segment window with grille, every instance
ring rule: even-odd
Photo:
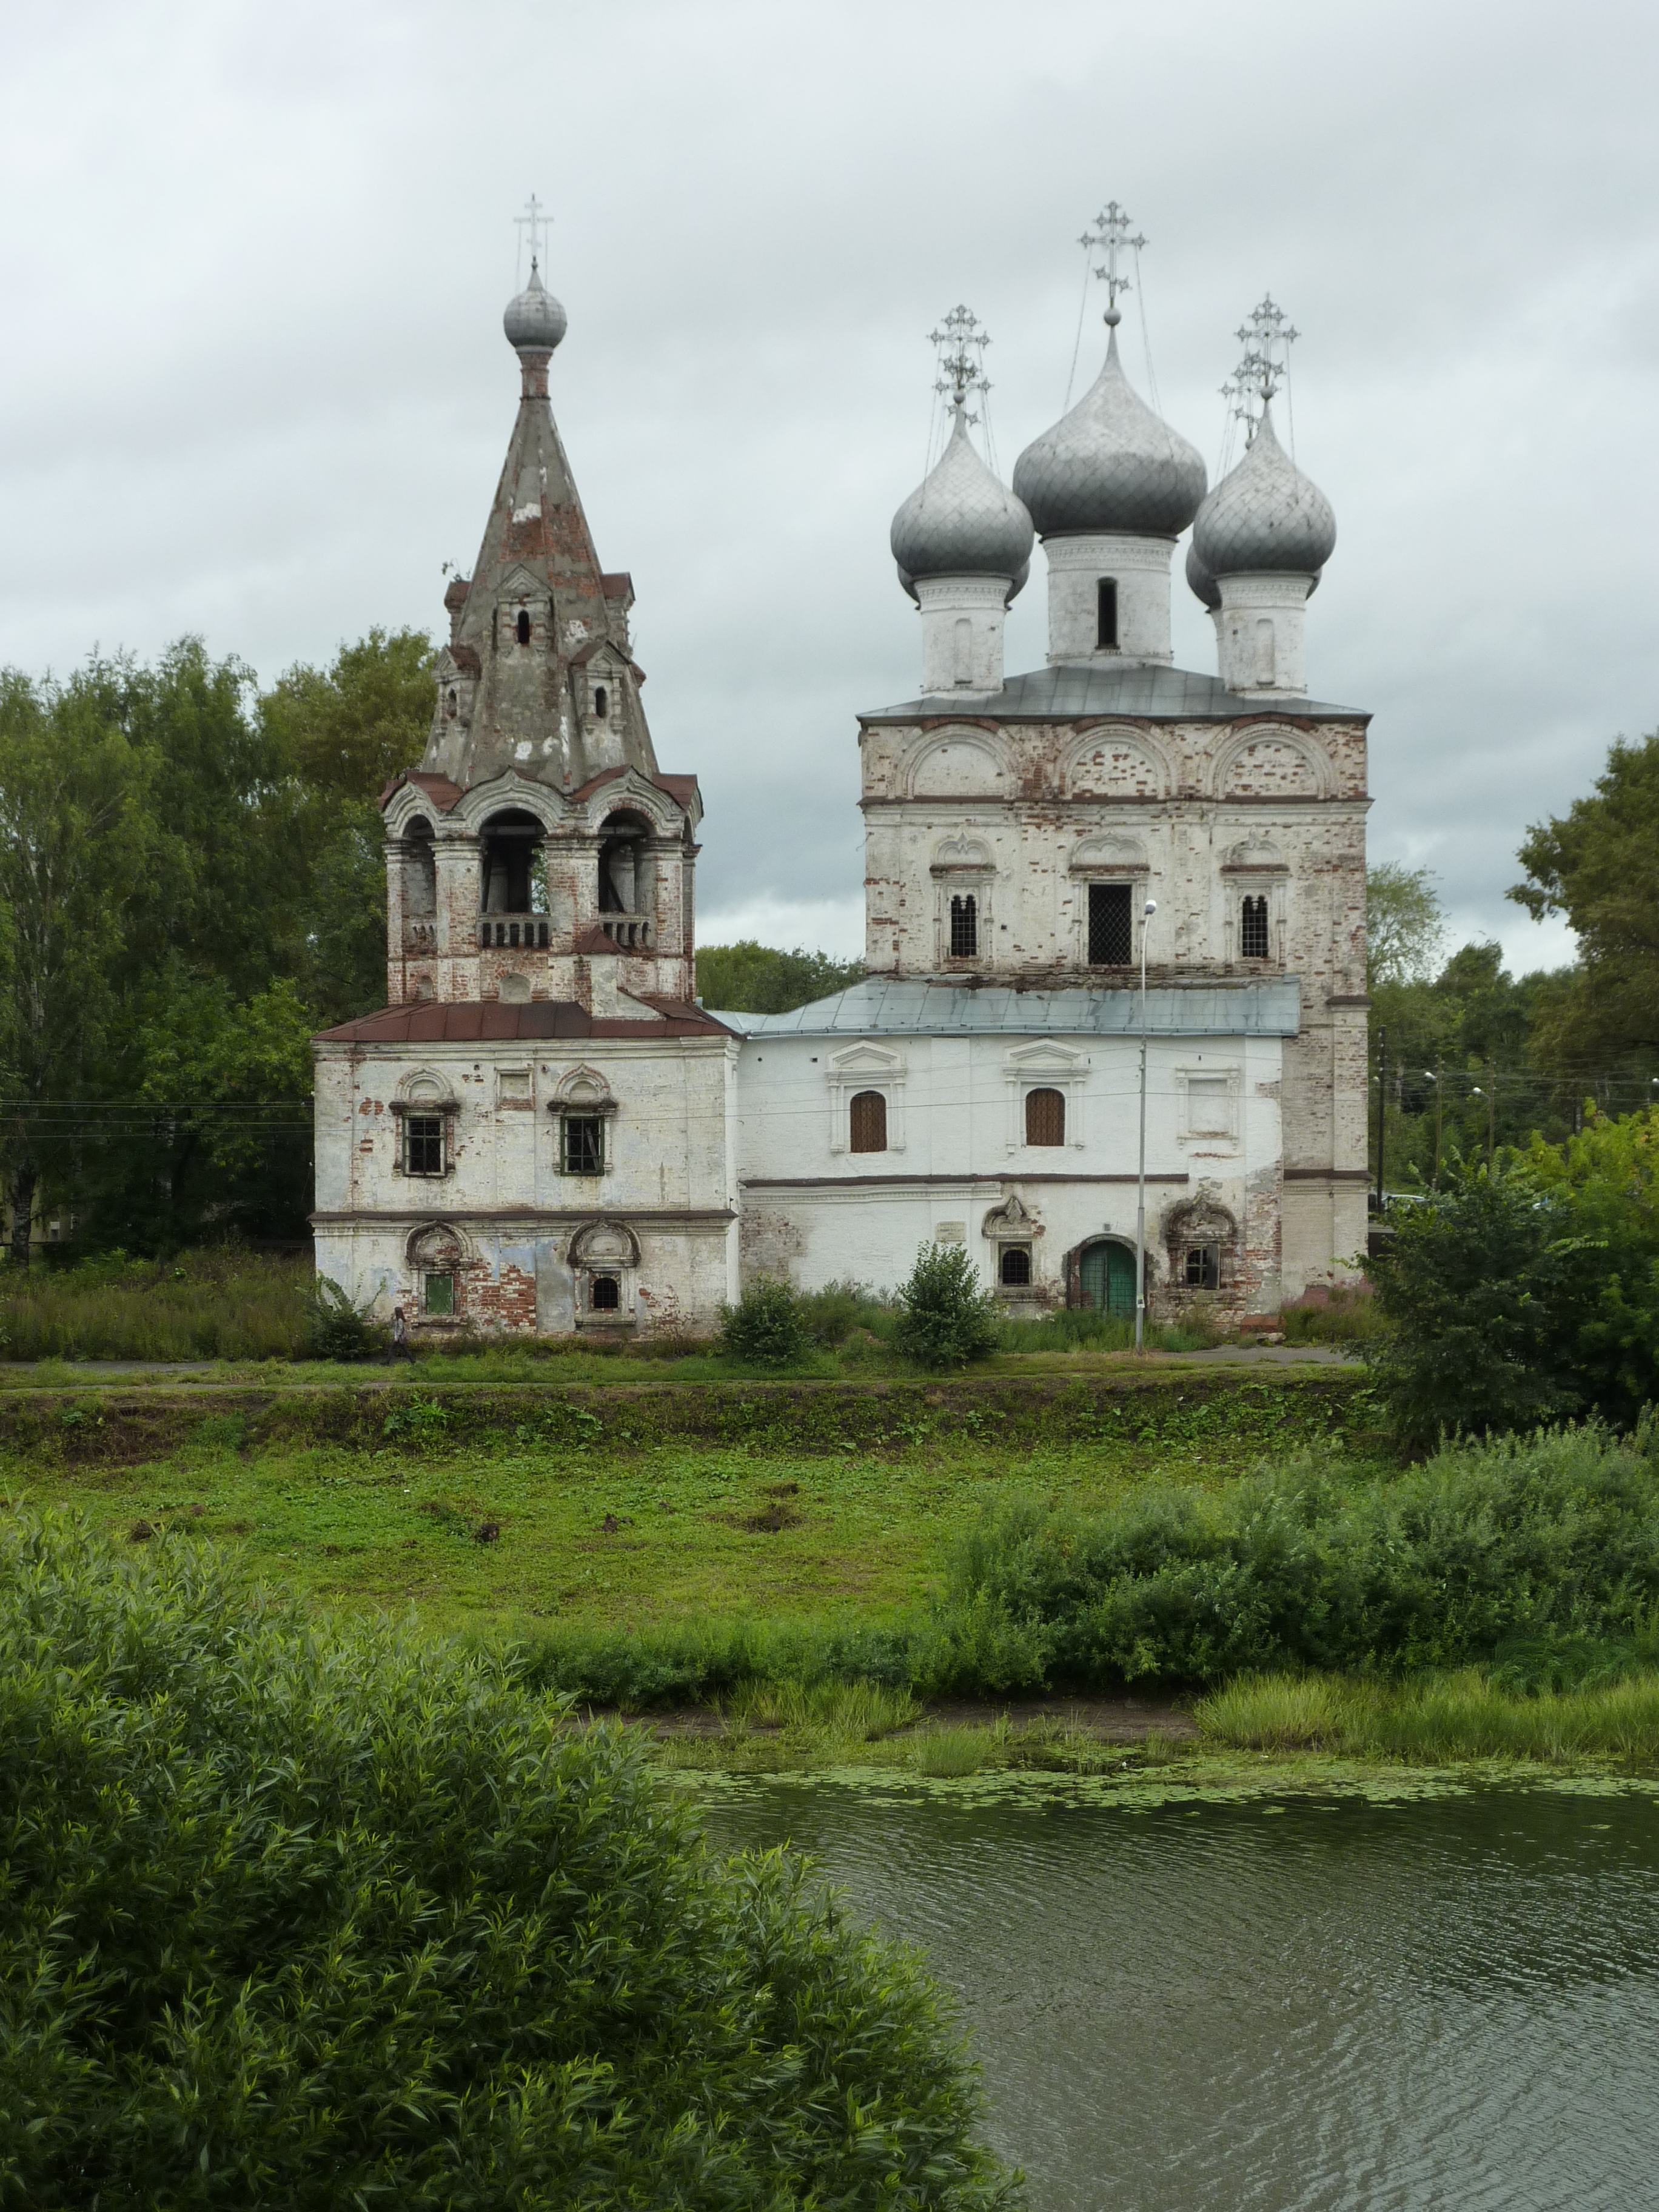
[[[1131,884],[1091,883],[1089,887],[1089,963],[1093,965],[1127,965],[1133,960],[1132,888]]]
[[[1097,584],[1097,649],[1116,649],[1119,644],[1117,584],[1115,579],[1100,579]]]
[[[424,1279],[424,1310],[429,1316],[451,1316],[455,1310],[455,1279],[453,1272],[428,1273]]]
[[[1219,1247],[1212,1242],[1187,1247],[1185,1254],[1184,1274],[1187,1288],[1215,1291],[1219,1286]]]
[[[592,1278],[590,1297],[590,1309],[599,1311],[617,1311],[620,1305],[620,1285],[614,1275],[600,1274]]]
[[[854,1153],[879,1152],[887,1150],[887,1103],[882,1092],[868,1090],[854,1095],[850,1103],[849,1150]]]
[[[409,1115],[406,1121],[406,1170],[411,1175],[441,1176],[444,1171],[443,1118],[439,1115]]]
[[[952,895],[950,903],[950,953],[952,957],[970,957],[977,955],[977,906],[975,895]]]
[[[1000,1261],[1000,1281],[1004,1286],[1027,1286],[1031,1279],[1031,1255],[1029,1248],[1021,1246],[1006,1246],[1002,1249]]]
[[[604,1120],[599,1116],[567,1115],[562,1120],[562,1173],[573,1176],[598,1176],[604,1171]]]
[[[1065,1142],[1065,1100],[1063,1093],[1051,1087],[1030,1090],[1025,1097],[1025,1142],[1030,1146],[1060,1146]]]
[[[1266,895],[1244,897],[1242,903],[1240,942],[1242,957],[1248,959],[1267,959],[1269,948],[1267,905]]]

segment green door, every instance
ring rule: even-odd
[[[1101,1241],[1085,1248],[1080,1264],[1080,1288],[1084,1307],[1133,1318],[1135,1303],[1135,1263],[1133,1251],[1121,1243]]]

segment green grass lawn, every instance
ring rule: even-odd
[[[1103,1435],[1010,1448],[928,1429],[925,1419],[896,1410],[880,1449],[850,1443],[813,1451],[758,1443],[708,1444],[690,1438],[637,1447],[613,1397],[590,1443],[547,1442],[510,1425],[477,1438],[420,1434],[421,1400],[392,1401],[391,1441],[359,1443],[260,1439],[247,1414],[202,1408],[188,1440],[165,1455],[124,1464],[14,1443],[0,1453],[0,1481],[11,1498],[74,1506],[113,1534],[143,1543],[146,1532],[185,1528],[240,1550],[258,1577],[329,1607],[412,1609],[434,1627],[549,1621],[633,1625],[744,1612],[814,1613],[902,1605],[932,1589],[945,1545],[1011,1485],[1090,1506],[1148,1482],[1222,1483],[1332,1420],[1331,1407],[1306,1392],[1255,1388],[1191,1401],[1175,1388],[1102,1416]],[[96,1419],[78,1397],[56,1419]]]

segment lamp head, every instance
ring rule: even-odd
[[[1157,911],[1157,902],[1150,898],[1145,902],[1144,914],[1146,918],[1150,919]]]

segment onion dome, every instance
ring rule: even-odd
[[[537,261],[532,258],[532,271],[526,289],[510,301],[503,314],[503,326],[509,343],[517,349],[550,352],[557,347],[566,333],[568,320],[562,303],[546,290],[540,279]]]
[[[1213,612],[1221,604],[1219,589],[1215,579],[1200,558],[1195,540],[1189,541],[1185,562],[1185,576],[1190,589],[1206,608]]]
[[[1201,455],[1146,405],[1130,386],[1121,365],[1114,327],[1102,374],[1076,407],[1024,450],[1015,466],[1013,485],[1041,535],[1121,534],[1176,537],[1190,523],[1206,492],[1206,473]]]
[[[1194,526],[1192,558],[1210,578],[1243,573],[1279,572],[1316,577],[1335,545],[1336,528],[1333,509],[1322,492],[1299,471],[1278,441],[1269,407],[1265,406],[1245,456],[1204,501]],[[1190,561],[1188,577],[1201,599],[1206,596],[1194,580]]]
[[[945,575],[986,575],[1010,580],[1010,599],[1028,576],[1034,526],[1026,508],[983,463],[969,436],[966,413],[958,408],[943,456],[921,484],[900,507],[892,523],[890,542],[902,585],[914,599],[915,580]]]

